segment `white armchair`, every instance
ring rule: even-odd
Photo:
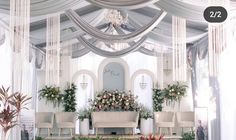
[[[195,113],[193,112],[177,112],[177,121],[178,127],[182,128],[182,132],[183,132],[183,128],[191,128],[192,132],[194,127],[195,127],[195,122],[194,124],[195,120]]]
[[[168,131],[171,136],[172,134],[172,128],[176,127],[175,126],[175,113],[173,112],[155,112],[154,114],[154,118],[155,124],[157,128],[157,133],[158,131],[161,135],[162,131],[161,128],[168,128]]]
[[[56,123],[57,127],[59,130],[58,135],[60,136],[64,128],[65,129],[70,129],[70,133],[72,137],[72,130],[75,130],[75,127],[76,123],[75,125],[76,119],[76,113],[72,112],[57,112],[59,113],[55,113]]]
[[[37,129],[38,127],[38,135],[40,135],[40,130],[43,129],[47,129],[48,131],[48,136],[50,136],[51,132],[52,127],[53,129],[54,114],[51,112],[36,112],[35,119],[35,125]]]

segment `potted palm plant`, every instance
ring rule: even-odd
[[[140,110],[140,124],[141,134],[144,135],[148,135],[152,133],[152,123],[151,123],[153,118],[153,114],[151,110],[146,107],[145,107],[141,105]]]
[[[79,127],[80,135],[84,136],[89,135],[89,119],[91,115],[91,111],[89,109],[85,108],[85,109],[80,110],[78,114],[79,123]]]
[[[2,128],[3,131],[1,140],[8,140],[10,132],[11,129],[19,124],[19,119],[21,110],[26,109],[27,109],[26,106],[31,98],[26,95],[22,95],[24,94],[18,92],[14,93],[9,93],[9,90],[10,88],[5,89],[3,86],[1,89],[0,87],[0,101],[2,102],[3,106],[3,110],[0,111],[0,124]]]

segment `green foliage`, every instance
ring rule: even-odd
[[[76,104],[77,106],[76,101],[76,89],[77,89],[75,84],[72,83],[71,85],[67,87],[68,88],[64,90],[65,94],[64,95],[63,104],[65,113],[66,112],[75,112],[76,110]]]
[[[137,101],[135,100],[138,98],[133,96],[135,95],[131,94],[130,94],[116,90],[117,91],[103,91],[102,93],[98,94],[96,98],[92,101],[90,101],[91,105],[93,111],[139,111],[139,106]]]
[[[186,92],[188,86],[182,83],[178,82],[175,83],[177,84],[168,85],[166,89],[165,87],[163,90],[164,95],[165,93],[165,99],[172,102],[173,101],[178,101],[178,102],[185,96]]]
[[[39,99],[44,98],[46,99],[46,102],[52,102],[55,108],[56,105],[57,106],[58,106],[62,103],[63,99],[64,98],[62,94],[60,94],[60,88],[58,87],[50,86],[46,86],[39,91],[40,95],[39,94]]]
[[[191,132],[186,132],[182,134],[182,140],[194,140],[195,138],[195,134],[192,130]]]
[[[154,112],[158,112],[162,111],[163,106],[162,105],[164,102],[165,97],[165,93],[161,92],[163,91],[159,89],[153,89],[153,108]]]
[[[79,109],[78,116],[78,120],[79,118],[82,122],[84,119],[88,119],[92,116],[91,115],[92,110],[90,109],[85,108],[80,110]]]
[[[153,118],[153,112],[149,109],[146,107],[142,105],[140,107],[140,118],[146,119],[146,120],[150,118]]]
[[[44,140],[42,137],[37,136],[36,135],[35,140]]]

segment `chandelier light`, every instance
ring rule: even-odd
[[[111,24],[115,26],[119,26],[126,23],[128,19],[128,15],[126,13],[125,15],[121,14],[121,12],[117,10],[111,9],[113,10],[109,10],[107,14],[105,16],[105,20],[106,20],[111,23]]]
[[[52,85],[59,86],[60,80],[60,14],[58,14],[47,18],[47,34],[46,53],[46,74],[45,83],[48,85]]]
[[[81,88],[84,90],[87,88],[88,84],[87,80],[84,74],[82,77],[82,82],[80,84]]]
[[[187,73],[186,50],[186,20],[182,18],[178,17],[172,16],[172,43],[173,49],[172,53],[173,63],[173,80],[176,81],[186,81],[187,79]]]
[[[146,81],[145,83],[144,75],[142,75],[141,80],[142,81],[138,84],[140,84],[140,88],[143,90],[146,89],[147,85]]]

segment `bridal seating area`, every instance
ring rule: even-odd
[[[0,140],[152,140],[236,140],[235,128],[236,120],[236,98],[234,81],[236,76],[236,65],[232,64],[236,57],[236,0],[231,0],[0,0]]]

